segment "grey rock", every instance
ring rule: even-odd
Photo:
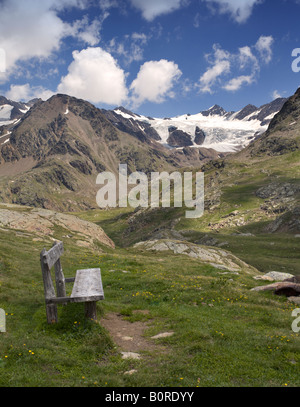
[[[150,338],[155,339],[159,339],[173,336],[174,334],[174,332],[163,332],[165,333],[161,333],[156,335]]]
[[[151,251],[171,251],[175,254],[182,254],[209,264],[219,269],[238,272],[242,270],[242,269],[253,272],[255,269],[236,257],[231,253],[219,248],[201,246],[188,242],[172,240],[148,240],[150,241],[140,242],[134,245],[134,247]]]
[[[283,281],[289,278],[295,277],[292,274],[288,273],[279,272],[275,271],[272,271],[268,273],[263,275],[259,275],[253,278],[256,280],[275,281]]]
[[[292,297],[288,297],[288,302],[291,302],[295,304],[300,304],[300,296],[290,296]]]
[[[122,356],[122,359],[137,359],[137,360],[141,358],[140,354],[132,352],[121,352]]]

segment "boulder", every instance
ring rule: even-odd
[[[288,297],[288,301],[295,304],[299,304],[300,306],[300,296],[290,296],[292,297]]]
[[[244,270],[249,273],[258,272],[253,267],[245,263],[231,253],[219,248],[202,246],[185,241],[180,241],[168,239],[164,239],[160,240],[151,240],[138,243],[134,245],[134,248],[152,251],[170,251],[176,254],[188,256],[210,265],[215,268],[234,272],[238,272]]]
[[[0,209],[0,227],[20,231],[31,233],[39,237],[43,237],[47,236],[53,239],[56,239],[56,227],[64,228],[67,232],[66,238],[74,238],[79,246],[86,247],[93,246],[94,242],[96,242],[112,248],[116,247],[113,242],[105,233],[102,228],[94,223],[83,220],[73,215],[51,211],[50,210],[34,208],[24,206],[4,204],[2,202]]]
[[[274,271],[271,271],[266,274],[262,275],[255,276],[254,279],[256,280],[275,281],[283,281],[289,278],[293,278],[294,277],[292,274]]]
[[[266,291],[272,291],[277,295],[283,295],[287,297],[295,297],[300,296],[300,284],[286,281],[282,282],[280,282],[267,285],[263,286],[259,286],[252,289],[251,291],[257,291],[255,292]]]

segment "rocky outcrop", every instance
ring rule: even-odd
[[[270,183],[270,184],[260,188],[256,191],[256,195],[259,197],[264,199],[269,198],[277,199],[293,197],[296,193],[300,192],[300,184],[283,183],[283,184],[274,183]]]
[[[195,134],[195,143],[198,145],[202,145],[204,143],[206,136],[203,130],[202,130],[197,126],[196,125]]]
[[[201,114],[206,117],[215,115],[222,116],[226,114],[227,113],[223,108],[216,104],[209,109],[205,111],[202,111]]]
[[[284,281],[288,279],[293,279],[292,282],[297,282],[296,281],[294,281],[294,277],[292,274],[274,271],[272,271],[263,275],[259,275],[254,277],[255,280],[274,281]]]
[[[246,106],[241,110],[238,113],[235,117],[237,120],[241,120],[245,119],[245,118],[253,113],[259,109],[255,106],[251,104],[249,104]]]
[[[122,107],[120,107],[115,110],[117,111],[106,110],[102,109],[101,111],[104,116],[115,126],[120,130],[127,133],[132,135],[134,137],[143,142],[150,142],[151,140],[155,140],[159,141],[160,137],[156,130],[147,122],[140,122],[133,119],[128,119],[119,114],[115,112],[118,111],[125,113],[128,117],[132,116],[133,117],[140,117],[139,115],[132,112]]]
[[[262,292],[267,291],[271,291],[276,295],[280,295],[288,297],[296,297],[300,296],[300,284],[286,281],[282,281],[284,282],[279,282],[253,288],[251,291]]]
[[[265,229],[266,232],[271,233],[299,233],[300,231],[300,207],[295,207],[295,208],[285,213],[277,218],[268,225]]]
[[[167,141],[170,146],[173,147],[186,147],[194,145],[191,139],[191,135],[184,132],[185,131],[179,130],[175,127],[170,127],[169,130],[169,137]]]
[[[256,270],[229,252],[222,249],[212,248],[201,246],[184,241],[170,240],[163,240],[152,240],[138,243],[134,245],[135,248],[150,251],[161,251],[163,252],[170,251],[176,254],[181,254],[208,264],[218,269],[233,272],[239,272],[243,271],[247,273],[252,273]]]
[[[93,223],[77,218],[76,216],[65,214],[43,209],[35,209],[28,207],[6,204],[8,205],[1,204],[0,211],[0,227],[6,229],[18,230],[19,231],[31,233],[39,237],[43,237],[47,236],[53,239],[56,239],[56,227],[63,228],[66,232],[65,239],[73,238],[79,246],[93,247],[94,243],[99,243],[114,249],[115,246],[113,242],[105,233],[102,228]]]
[[[273,102],[274,106],[274,110],[276,110],[282,101],[285,101],[280,111],[274,117],[270,122],[269,126],[266,132],[253,143],[249,145],[246,151],[249,152],[251,157],[272,156],[278,156],[290,153],[298,150],[300,146],[299,136],[298,136],[300,112],[300,87],[293,96],[287,100],[283,99],[278,100],[279,105],[277,106],[275,101]],[[272,112],[272,106],[270,107],[266,107],[266,113]]]
[[[274,182],[260,188],[256,192],[256,196],[260,198],[265,200],[263,204],[259,208],[268,214],[281,214],[288,211],[293,210],[296,204],[297,198],[300,192],[300,184],[296,182],[295,184],[289,183],[278,183]]]

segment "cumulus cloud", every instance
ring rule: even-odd
[[[173,62],[163,59],[159,61],[151,61],[144,63],[141,67],[136,79],[131,83],[130,89],[132,92],[132,99],[134,106],[140,106],[143,102],[148,101],[156,103],[161,103],[165,101],[167,97],[174,97],[173,87],[182,74],[177,64]]]
[[[44,2],[40,2],[28,1],[24,2],[16,0],[1,2],[0,17],[0,45],[6,52],[7,71],[11,70],[17,61],[29,59],[35,57],[41,58],[47,57],[55,50],[59,48],[61,38],[66,34],[67,27],[60,18],[58,18],[55,12],[48,7],[45,7]]]
[[[264,0],[204,0],[210,7],[213,11],[217,11],[223,14],[230,14],[235,21],[239,23],[244,23],[250,16],[255,5],[259,4]]]
[[[216,61],[216,63],[203,74],[200,79],[200,86],[201,92],[206,93],[212,93],[212,86],[215,84],[219,77],[226,73],[230,72],[230,62],[227,60],[219,60],[221,61]]]
[[[254,75],[250,74],[252,75],[242,75],[235,78],[232,78],[227,84],[223,86],[223,90],[224,89],[228,91],[233,91],[233,92],[238,90],[245,84],[249,85],[249,84],[253,83],[253,82],[255,79]]]
[[[69,36],[73,36],[90,45],[95,45],[99,39],[99,30],[104,16],[90,23],[85,16],[82,21],[76,21],[72,23],[66,22],[60,18],[59,13],[65,9],[74,7],[82,9],[88,6],[89,0],[45,0],[41,1],[35,0],[4,0],[0,2],[0,48],[4,49],[6,53],[6,65],[7,77],[18,68],[18,63],[24,61],[28,61],[34,58],[44,60],[52,56],[54,52],[59,51],[63,39]]]
[[[274,101],[275,100],[278,98],[282,98],[283,96],[279,92],[278,90],[274,90],[272,93],[272,97]]]
[[[214,44],[212,53],[205,56],[210,66],[201,76],[197,85],[201,93],[213,93],[216,87],[219,86],[228,91],[236,91],[245,85],[249,85],[256,81],[263,64],[266,64],[270,62],[272,58],[272,47],[274,40],[272,36],[261,36],[254,46],[246,46],[239,48],[238,52],[232,53],[222,49],[219,44]],[[229,77],[230,73],[232,77]]]
[[[199,82],[199,88],[202,93],[212,93],[212,89],[221,76],[230,72],[231,64],[230,60],[231,56],[229,52],[222,50],[218,44],[213,44],[213,58],[211,54],[206,55],[206,58],[211,66],[207,69],[205,73],[200,77]]]
[[[265,63],[269,63],[271,61],[272,57],[272,47],[274,40],[272,36],[261,36],[257,42],[255,46],[258,51],[259,52],[261,57],[265,62]]]
[[[94,46],[99,43],[100,39],[100,32],[101,28],[104,18],[100,20],[101,19],[94,19],[91,23],[86,15],[80,20],[76,20],[72,25],[68,27],[68,34],[71,36],[76,37],[83,42],[89,45]]]
[[[121,57],[126,65],[130,65],[133,61],[137,62],[143,60],[144,48],[148,42],[152,35],[147,35],[143,33],[137,33],[135,32],[130,35],[125,35],[124,38],[120,39],[116,37],[112,38],[109,43],[107,47],[107,51],[114,55],[115,55],[119,58]]]
[[[152,1],[146,0],[130,0],[132,5],[141,11],[144,18],[149,21],[153,21],[157,17],[164,14],[168,14],[188,4],[188,0],[150,0]]]
[[[57,90],[60,93],[65,93],[72,96],[88,100],[93,103],[120,104],[127,98],[126,75],[124,71],[118,66],[117,62],[110,54],[99,47],[92,48],[90,47],[81,51],[73,51],[73,60],[68,69],[68,74],[62,78]]]
[[[24,101],[26,102],[32,99],[37,98],[41,98],[42,100],[46,100],[53,96],[54,92],[51,91],[40,86],[31,87],[29,83],[22,85],[11,85],[9,91],[7,91],[5,96],[9,99],[11,100],[18,101]]]

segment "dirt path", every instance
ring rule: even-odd
[[[110,313],[101,319],[101,324],[110,334],[112,338],[115,343],[119,348],[121,353],[126,356],[126,354],[131,353],[138,355],[144,351],[164,351],[166,348],[156,343],[155,340],[145,338],[144,333],[149,327],[149,322],[143,322],[139,321],[133,323],[123,319],[123,315],[116,313]]]

